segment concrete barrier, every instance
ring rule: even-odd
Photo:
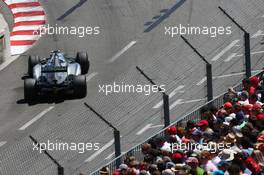
[[[4,18],[2,14],[0,14],[0,63],[6,62],[7,58],[11,57],[10,48],[10,34],[8,25]]]

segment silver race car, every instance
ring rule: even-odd
[[[85,74],[87,74],[89,69],[90,64],[88,58],[88,54],[85,52],[78,52],[76,58],[70,58],[65,56],[62,52],[58,51],[52,51],[49,58],[40,59],[38,56],[29,56],[28,63],[28,76],[24,80],[24,99],[27,101],[35,100],[38,95],[46,93],[52,93],[65,92],[73,94],[77,98],[82,98],[86,96],[87,92],[86,78]]]

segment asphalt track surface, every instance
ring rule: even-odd
[[[243,47],[243,33],[226,18],[217,8],[220,5],[233,15],[252,35],[263,28],[264,3],[260,0],[234,0],[230,1],[210,0],[197,1],[188,0],[180,5],[176,5],[181,1],[157,0],[92,0],[82,1],[59,0],[55,1],[43,1],[42,4],[46,11],[49,25],[78,26],[100,26],[101,30],[100,35],[81,38],[71,35],[67,36],[55,35],[42,37],[34,47],[6,68],[0,72],[0,174],[6,175],[57,174],[56,167],[46,155],[33,151],[33,145],[28,136],[31,135],[40,142],[54,141],[67,142],[98,142],[102,150],[98,152],[90,151],[80,154],[74,151],[48,151],[65,168],[66,174],[75,174],[81,172],[88,174],[108,161],[112,159],[111,155],[114,150],[112,142],[113,137],[112,130],[87,108],[82,103],[86,102],[112,123],[120,130],[122,137],[122,151],[125,151],[149,137],[162,128],[163,121],[161,108],[152,108],[160,102],[162,97],[159,93],[146,96],[142,94],[128,93],[104,95],[98,92],[98,85],[104,85],[114,82],[132,84],[150,84],[134,67],[138,66],[158,84],[165,84],[168,95],[177,88],[171,99],[171,120],[175,120],[188,112],[205,103],[206,94],[205,81],[205,65],[179,37],[172,38],[164,34],[164,27],[190,24],[194,25],[217,26],[221,25],[232,26],[232,35],[213,38],[206,36],[186,36],[213,65],[214,85],[214,96],[221,94],[230,86],[234,85],[242,80],[244,70]],[[71,55],[80,50],[88,51],[92,66],[88,75],[88,94],[85,99],[40,101],[34,104],[26,104],[23,99],[23,82],[20,77],[26,72],[27,54],[47,56],[48,51],[59,49]],[[263,54],[262,35],[256,35],[251,40],[252,54],[252,70],[261,70],[264,64]],[[149,128],[150,124],[157,127]]]

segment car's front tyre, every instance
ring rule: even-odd
[[[32,101],[36,98],[37,94],[36,85],[36,80],[31,78],[27,78],[29,79],[25,79],[24,82],[24,99],[27,101]]]
[[[73,84],[74,96],[78,98],[82,98],[86,97],[87,93],[87,87],[86,80],[86,76],[82,75],[78,75],[80,76],[74,76],[73,80]]]

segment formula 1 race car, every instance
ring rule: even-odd
[[[61,91],[64,92],[66,91],[72,95],[77,98],[82,98],[86,96],[87,92],[86,78],[85,74],[87,74],[89,69],[90,64],[88,58],[88,54],[85,52],[78,52],[76,58],[66,57],[62,52],[58,51],[51,51],[50,57],[41,59],[37,56],[29,56],[28,63],[28,76],[24,80],[24,98],[27,102],[36,99],[37,96],[48,92],[56,94]]]

